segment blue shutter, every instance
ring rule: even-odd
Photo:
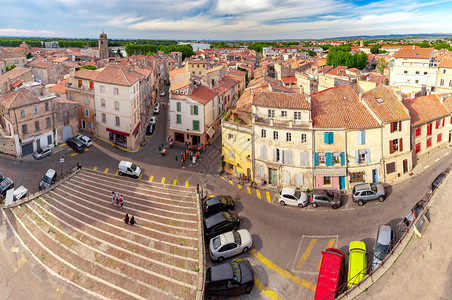
[[[358,131],[358,144],[361,145],[363,144],[362,139],[362,132],[364,131]]]
[[[329,152],[327,152],[326,155],[326,166],[333,166],[333,153]]]
[[[358,166],[359,162],[359,154],[358,150],[355,150],[355,164],[357,164]]]
[[[329,144],[333,144],[334,142],[334,133],[333,132],[329,132]]]
[[[366,149],[366,163],[370,163],[370,149]]]
[[[366,143],[365,138],[365,131],[364,130],[362,131],[361,132],[362,137],[361,135],[362,146],[363,145]]]
[[[340,153],[341,166],[344,166],[345,164],[345,153],[343,152]]]
[[[320,165],[318,163],[318,154],[316,151],[314,154],[314,165],[316,166]]]
[[[330,144],[329,141],[329,133],[328,132],[324,132],[324,143],[326,144]]]

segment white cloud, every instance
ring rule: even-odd
[[[4,28],[0,28],[0,35],[7,36],[48,36],[55,35],[55,31],[39,30],[30,30],[24,29]]]

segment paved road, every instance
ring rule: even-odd
[[[434,178],[452,162],[452,155],[445,156],[440,162],[434,162],[435,157],[423,164],[429,166],[422,174],[387,189],[388,197],[384,203],[373,202],[360,207],[350,201],[338,210],[323,208],[314,209],[310,207],[305,209],[282,207],[275,203],[269,203],[266,198],[265,190],[260,190],[260,199],[255,189],[251,189],[251,195],[244,186],[240,190],[236,184],[232,184],[218,175],[220,139],[201,156],[201,161],[194,165],[187,163],[183,167],[180,161],[175,159],[182,149],[174,146],[165,157],[158,156],[158,148],[166,139],[166,104],[158,118],[156,131],[147,141],[146,145],[137,154],[119,150],[100,140],[94,139],[95,144],[85,153],[75,155],[67,146],[62,146],[62,151],[41,161],[12,159],[0,156],[0,170],[15,181],[16,186],[24,185],[28,188],[37,187],[40,179],[47,169],[51,167],[60,170],[59,157],[65,157],[64,169],[81,162],[85,168],[92,168],[114,174],[118,163],[122,158],[137,162],[144,170],[143,180],[150,180],[181,185],[187,182],[192,185],[205,182],[210,194],[232,194],[237,200],[237,209],[242,220],[241,226],[250,230],[254,240],[254,251],[244,256],[251,261],[256,271],[257,287],[250,296],[254,298],[275,298],[312,297],[322,250],[328,246],[338,247],[346,253],[349,242],[356,240],[363,240],[371,253],[378,224],[387,223],[396,226],[407,212],[423,195]],[[274,198],[273,192],[270,199]]]

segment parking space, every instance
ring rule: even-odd
[[[337,247],[338,235],[326,236],[307,236],[303,235],[300,241],[297,253],[296,254],[293,265],[292,270],[295,273],[304,273],[308,274],[317,275],[319,271],[322,253],[326,248]]]

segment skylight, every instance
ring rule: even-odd
[[[379,97],[379,98],[374,99],[378,102],[376,103],[382,103],[385,101],[383,99]]]

